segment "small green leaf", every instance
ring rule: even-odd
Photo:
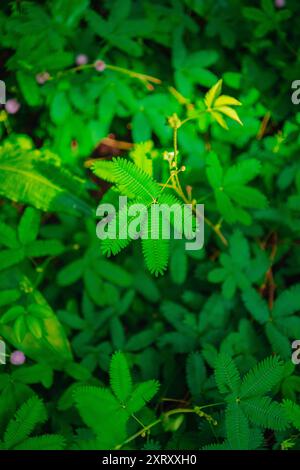
[[[15,306],[13,307],[12,307],[4,313],[1,317],[1,323],[4,324],[8,323],[15,320],[25,314],[25,310],[23,306]]]
[[[39,212],[35,209],[31,207],[27,207],[20,221],[18,228],[18,233],[19,239],[22,244],[27,244],[33,242],[36,238],[38,234],[40,222],[40,216]]]
[[[111,360],[109,373],[110,379],[110,383],[113,391],[116,396],[120,401],[120,402],[125,403],[131,393],[132,389],[132,381],[128,365],[125,357],[123,353],[118,352],[113,355]]]
[[[19,315],[15,322],[13,327],[13,331],[17,340],[17,342],[21,344],[27,332],[27,327],[24,316],[25,315],[21,315],[20,317]]]
[[[26,318],[26,322],[28,329],[32,334],[35,338],[39,339],[42,338],[43,334],[43,333],[40,321],[35,317],[27,315]]]

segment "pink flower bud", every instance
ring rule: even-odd
[[[41,85],[43,84],[50,79],[50,76],[48,72],[43,72],[41,73],[40,73],[36,75],[36,79],[37,83],[41,84]]]
[[[101,60],[97,60],[94,65],[96,70],[99,72],[100,72],[104,71],[106,66],[105,62]]]
[[[10,360],[11,364],[16,365],[22,365],[25,363],[26,359],[26,358],[23,352],[18,350],[12,352],[10,358]]]
[[[20,108],[20,103],[15,99],[8,99],[5,105],[6,112],[10,114],[14,114],[18,112]]]
[[[78,54],[76,57],[75,61],[78,66],[87,64],[88,62],[88,56],[85,54]]]
[[[275,3],[275,7],[280,8],[286,7],[285,6],[285,0],[275,0],[274,5]]]

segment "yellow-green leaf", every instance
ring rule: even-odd
[[[220,94],[222,87],[222,80],[221,78],[206,94],[204,100],[205,103],[208,108],[211,108],[214,101]]]
[[[218,112],[222,113],[226,115],[235,121],[242,125],[244,125],[243,124],[238,115],[236,111],[233,109],[227,106],[217,107]]]
[[[220,126],[227,130],[228,130],[228,127],[224,119],[220,113],[215,111],[212,111],[211,114],[213,118],[217,121]]]
[[[220,95],[216,100],[214,104],[214,108],[221,106],[238,106],[242,105],[242,103],[233,97],[226,95]]]

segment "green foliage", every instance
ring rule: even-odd
[[[267,305],[254,290],[246,290],[243,294],[243,298],[246,307],[256,321],[265,325],[265,333],[274,351],[279,354],[284,358],[290,357],[290,343],[289,338],[292,339],[300,334],[300,319],[295,314],[299,308],[299,296],[300,292],[299,285],[296,284],[280,294],[276,300],[271,310]]]
[[[36,437],[29,437],[38,424],[46,422],[47,416],[46,409],[42,401],[35,396],[33,396],[18,409],[14,417],[9,422],[3,437],[3,442],[0,441],[0,448],[4,450],[38,450],[42,449],[47,450],[59,450],[63,449],[65,445],[63,437],[59,435],[44,435]]]
[[[262,9],[255,8],[251,7],[247,7],[243,9],[243,13],[246,18],[257,23],[257,25],[254,32],[257,37],[263,37],[268,33],[280,27],[280,23],[287,20],[291,16],[291,12],[287,10],[279,11],[277,13],[271,0],[262,0],[261,5]]]
[[[225,445],[229,448],[243,450],[255,448],[251,436],[252,430],[251,426],[254,426],[253,431],[257,433],[257,427],[267,428],[277,430],[282,430],[288,427],[290,420],[285,413],[282,405],[276,401],[272,401],[271,397],[264,395],[273,389],[275,385],[279,383],[282,377],[283,367],[282,363],[276,356],[267,358],[256,365],[245,375],[241,381],[238,371],[234,362],[229,355],[222,353],[217,358],[215,365],[215,378],[220,393],[228,395],[225,398],[227,405],[225,415],[226,437]],[[261,443],[259,441],[257,448]]]
[[[254,207],[259,209],[266,207],[266,200],[259,190],[247,186],[247,183],[260,173],[260,165],[259,161],[252,159],[247,160],[233,166],[224,172],[216,154],[212,153],[208,158],[207,178],[214,191],[217,206],[221,214],[228,223],[232,223],[239,221],[245,224],[250,224],[252,219],[250,215],[242,207]]]
[[[21,147],[8,143],[0,149],[0,168],[1,172],[0,185],[0,194],[15,201],[33,205],[39,209],[54,211],[60,211],[64,210],[69,213],[90,215],[91,210],[87,203],[81,199],[80,195],[83,191],[83,182],[61,167],[59,160],[55,156],[36,150]]]
[[[241,289],[246,296],[251,292],[251,285],[256,282],[262,280],[264,275],[268,268],[269,261],[265,255],[261,252],[256,253],[256,257],[253,259],[250,258],[250,252],[249,245],[246,239],[240,231],[236,230],[229,239],[229,254],[223,252],[220,256],[220,261],[221,267],[215,268],[210,271],[208,277],[209,281],[216,283],[223,282],[222,291],[225,298],[232,298],[238,288]],[[254,306],[255,315],[259,315],[256,303]],[[262,304],[263,300],[259,300]]]
[[[267,358],[261,362],[252,369],[249,372],[243,379],[240,391],[240,397],[250,397],[269,392],[279,381],[282,375],[282,366],[277,357]]]
[[[202,388],[207,378],[205,365],[202,357],[199,352],[190,353],[187,359],[186,369],[187,381],[188,386],[192,395],[195,399],[199,399],[201,396]]]
[[[238,371],[234,363],[228,355],[221,354],[218,358],[215,364],[216,369],[215,370],[215,377],[217,385],[221,393],[236,392],[240,383],[240,379]]]
[[[292,83],[300,73],[298,1],[288,0],[283,7],[273,0],[250,1],[192,0],[134,1],[46,0],[39,2],[14,0],[0,3],[0,56],[8,103],[0,108],[0,341],[7,347],[0,364],[0,449],[18,450],[86,449],[223,450],[299,450],[300,368],[291,361],[293,341],[300,339],[299,304],[300,222],[299,107],[291,101]],[[201,250],[186,250],[185,239],[164,239],[160,225],[146,232],[146,220],[151,221],[158,205],[188,204],[193,206],[188,218],[196,229],[197,204],[204,204],[204,244]],[[129,209],[138,203],[145,206],[139,232],[148,234],[148,239],[133,240],[129,237],[99,240],[97,206],[103,202],[118,207],[119,196],[127,196]],[[109,226],[124,229],[125,208],[118,209]],[[171,213],[171,233],[183,227]]]
[[[97,448],[102,449],[108,449],[116,447],[123,444],[126,439],[126,424],[129,419],[134,417],[134,413],[140,412],[153,397],[157,392],[159,384],[156,381],[152,380],[137,384],[133,388],[131,376],[125,356],[121,352],[116,352],[111,360],[109,372],[111,390],[92,386],[77,387],[74,396],[77,408],[85,424],[92,429],[96,436]],[[85,443],[79,443],[81,448]]]
[[[116,353],[113,357],[110,366],[110,379],[111,387],[113,391],[116,396],[121,402],[125,403],[132,391],[132,381],[127,363],[125,357],[120,353]]]
[[[114,164],[112,171],[113,178],[120,192],[130,197],[131,196],[137,200],[145,204],[152,203],[155,198],[159,195],[159,188],[151,178],[139,168],[132,163],[124,159],[120,158],[113,160]]]
[[[300,428],[300,406],[290,400],[284,400],[283,405],[289,420],[292,422],[294,427],[299,430]]]

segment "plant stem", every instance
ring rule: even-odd
[[[130,437],[121,444],[115,447],[116,450],[131,442],[143,434],[148,432],[151,428],[159,424],[165,419],[172,415],[180,413],[195,413],[197,412],[193,409],[181,408],[176,408],[178,409],[171,410],[168,412],[164,413],[156,420],[143,428]]]
[[[179,125],[175,125],[173,135],[174,158],[175,166],[173,170],[170,166],[172,185],[162,185],[162,192],[167,187],[173,188],[176,192],[186,204],[190,204],[191,202],[186,196],[182,188],[178,175],[178,129],[188,122],[204,114],[207,110],[203,110],[196,114],[181,121]],[[140,73],[121,67],[109,64],[105,64],[105,69],[106,69],[125,74],[133,78],[138,79],[144,83],[148,84],[150,82],[157,84],[162,84],[161,80],[155,77],[145,74]],[[67,70],[58,73],[56,77],[50,77],[50,79],[57,78],[69,73],[73,73],[77,71],[94,68],[96,63],[90,63],[77,66]],[[217,235],[225,246],[227,246],[228,242],[222,233],[219,225],[213,224],[207,217],[203,217],[205,222]],[[178,91],[174,88],[168,90],[173,94]],[[194,201],[193,210],[196,215],[198,215],[194,205],[198,202]]]
[[[125,74],[126,74],[134,78],[136,78],[142,81],[146,81],[158,84],[161,84],[162,82],[161,80],[155,77],[148,75],[132,71],[128,69],[113,65],[107,64],[106,63],[105,68],[108,69]]]
[[[136,438],[150,430],[150,429],[158,424],[162,421],[162,418],[160,418],[158,419],[137,432],[126,440],[121,444],[117,445],[115,448],[115,450],[119,450],[120,449],[125,445],[136,439]]]
[[[174,127],[173,138],[174,157],[174,160],[176,164],[176,169],[177,167],[177,162],[178,144],[178,127]]]
[[[201,410],[207,408],[217,406],[223,405],[226,403],[224,402],[219,402],[215,403],[206,405],[200,407]]]
[[[178,175],[178,128],[180,127],[175,126],[173,132],[173,143],[174,153],[175,171],[171,169],[171,174],[173,182],[174,188],[180,196],[181,198],[185,200],[187,198],[186,197],[182,188],[181,185]]]
[[[111,70],[117,72],[128,75],[130,77],[138,79],[143,82],[149,82],[157,84],[161,84],[162,82],[160,79],[149,75],[140,73],[121,67],[109,64],[105,64],[105,69]],[[95,63],[88,63],[90,64],[85,64],[73,67],[69,69],[60,72],[54,77],[50,77],[50,79],[59,78],[70,73],[74,73],[78,71],[90,69],[95,68]]]
[[[123,443],[116,446],[114,450],[119,450],[125,445],[131,442],[140,436],[147,433],[151,429],[158,424],[159,424],[164,420],[169,418],[170,416],[178,414],[187,414],[192,413],[201,416],[201,412],[202,408],[206,408],[216,406],[223,404],[224,403],[214,403],[209,405],[205,405],[201,407],[187,408],[177,408],[164,413],[156,420],[148,425],[144,427],[139,431],[138,431],[123,442]],[[210,415],[205,415],[206,419]]]
[[[173,129],[173,144],[174,152],[175,172],[172,167],[170,163],[170,169],[172,180],[172,185],[174,190],[181,198],[185,204],[191,204],[191,202],[185,194],[182,188],[178,175],[178,158],[177,160],[178,152],[178,128],[188,121],[197,117],[188,118],[182,121],[178,127],[176,125]],[[224,245],[228,246],[227,240],[223,234],[221,230],[221,224],[219,223],[215,224],[208,218],[204,216],[204,220],[207,225],[214,231]],[[197,217],[202,217],[202,214],[199,213],[196,208],[197,201],[194,200],[192,209],[196,216]]]
[[[207,112],[207,110],[202,110],[204,111],[201,111],[195,115],[187,118],[182,121],[181,120],[181,124],[180,128],[181,127],[188,122],[192,120],[196,119],[201,116]]]
[[[164,183],[158,183],[160,187],[161,185],[162,187],[161,193],[163,191],[164,189],[165,188],[174,189],[174,186],[170,184]],[[170,177],[169,179],[166,181],[169,181]]]

